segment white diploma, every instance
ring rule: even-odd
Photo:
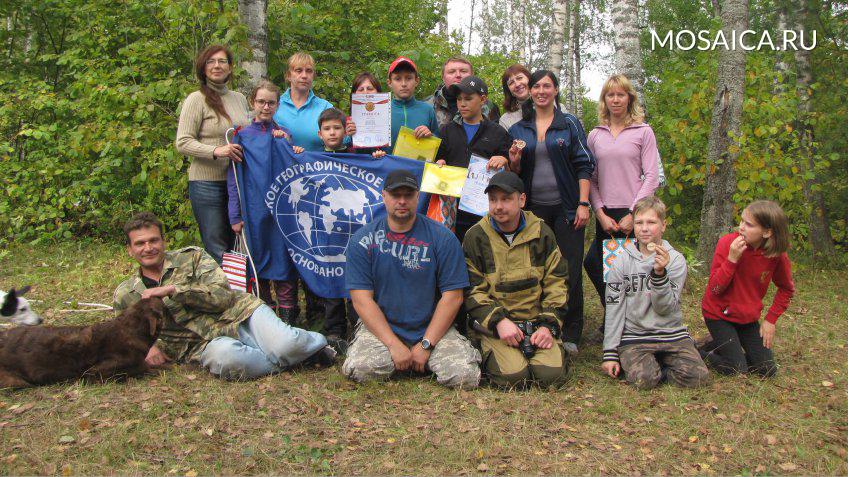
[[[353,137],[353,147],[382,147],[391,145],[391,102],[389,93],[375,93],[373,94],[352,94],[351,99],[351,118],[356,125],[356,133]]]
[[[471,213],[478,215],[483,216],[488,212],[488,197],[484,191],[488,184],[492,176],[504,169],[491,170],[487,170],[488,159],[475,155],[471,155],[469,164],[467,177],[460,198],[459,209]]]

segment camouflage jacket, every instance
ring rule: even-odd
[[[222,336],[238,338],[237,326],[245,320],[262,304],[261,300],[250,294],[232,290],[223,271],[207,253],[198,247],[188,247],[174,251],[166,251],[163,272],[159,286],[174,285],[176,290],[172,297],[167,297],[163,300],[173,316],[165,323],[156,345],[175,361],[197,361],[206,344],[212,339]],[[121,283],[116,289],[113,300],[116,316],[141,299],[141,293],[146,289],[139,270],[137,274]]]
[[[444,95],[444,85],[440,85],[433,95],[426,98],[424,102],[433,106],[436,116],[437,122],[440,128],[451,121],[453,119],[450,114],[447,100]],[[483,117],[497,123],[500,117],[500,111],[496,104],[487,99],[483,106],[482,111]],[[460,113],[457,113],[453,116],[458,117]]]
[[[567,286],[568,276],[567,262],[562,257],[553,232],[544,222],[533,214],[525,211],[524,216],[525,224],[515,235],[510,245],[493,226],[488,214],[468,230],[463,245],[471,286],[465,290],[465,306],[469,316],[494,333],[498,322],[505,318],[515,321],[530,321],[562,326],[567,307],[568,290]]]

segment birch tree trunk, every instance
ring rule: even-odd
[[[810,122],[812,109],[811,95],[814,81],[811,60],[811,52],[799,47],[794,53],[796,68],[796,89],[798,101],[796,127],[795,129],[799,136],[799,145],[798,158],[800,170],[805,171],[803,187],[803,191],[807,204],[809,216],[809,237],[814,256],[825,258],[833,258],[836,252],[829,226],[829,219],[818,179],[815,174],[815,157],[814,128]],[[807,30],[810,20],[810,9],[809,0],[801,0],[796,3],[794,30],[800,35]]]
[[[746,51],[740,47],[734,50],[723,49],[719,50],[716,86],[710,133],[708,140],[706,180],[701,214],[698,257],[706,263],[710,263],[714,248],[721,235],[729,231],[733,224],[733,194],[736,188],[735,164],[739,153],[738,143],[734,138],[739,136],[740,130],[744,95],[746,60]],[[748,28],[748,0],[725,0],[721,9],[722,29],[726,38],[730,38],[734,31],[740,33]]]
[[[572,88],[571,92],[572,100],[572,105],[571,112],[582,122],[583,107],[582,100],[581,67],[580,46],[580,35],[581,29],[580,22],[581,0],[572,0],[571,9],[571,14],[572,18],[571,25],[571,36],[570,55],[571,59],[570,63],[572,70]]]
[[[565,65],[560,79],[561,86],[565,88],[564,102],[567,112],[574,113],[573,90],[574,92],[574,75],[573,71],[574,67],[573,59],[574,29],[572,12],[574,8],[573,2],[569,1],[568,10],[566,20],[566,34],[565,41],[566,49],[563,53],[565,57]]]
[[[437,25],[437,31],[439,35],[447,37],[449,33],[448,28],[448,22],[447,18],[448,12],[448,0],[439,0],[437,3],[439,14],[439,19]]]
[[[556,73],[558,77],[561,77],[563,68],[564,48],[564,41],[566,34],[565,28],[568,11],[568,0],[555,0],[553,9],[552,30],[552,41],[550,47],[549,54],[548,69]]]
[[[250,58],[241,61],[241,66],[248,74],[247,84],[242,85],[241,91],[247,96],[252,88],[260,81],[267,76],[267,53],[268,49],[267,34],[267,0],[238,0],[238,9],[241,22],[246,26],[248,45],[251,53]]]
[[[645,107],[643,88],[645,79],[639,40],[638,9],[638,0],[614,0],[612,8],[614,35],[613,40],[615,69],[617,73],[623,74],[629,78],[636,90],[639,101]]]

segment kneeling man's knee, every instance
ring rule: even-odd
[[[381,354],[359,355],[353,355],[349,354],[342,367],[343,374],[349,378],[357,382],[363,382],[373,380],[383,380],[388,378],[394,371],[394,364],[390,355],[387,357]]]

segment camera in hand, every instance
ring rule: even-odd
[[[524,335],[523,339],[519,344],[519,348],[526,359],[530,359],[535,354],[537,347],[531,343],[531,337],[535,330],[533,323],[529,321],[519,321],[514,324],[521,330]]]

